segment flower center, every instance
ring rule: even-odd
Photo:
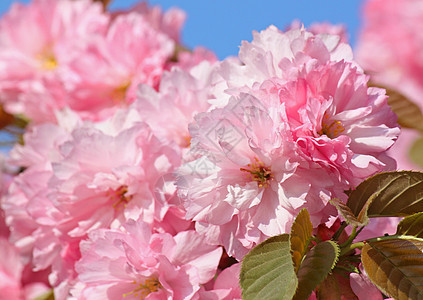
[[[341,134],[345,131],[345,129],[341,121],[335,120],[333,121],[329,120],[329,115],[325,113],[323,120],[322,119],[321,130],[317,132],[320,135],[325,135],[332,139],[335,138]]]
[[[39,59],[41,63],[41,68],[49,71],[55,69],[58,65],[58,63],[54,55],[50,50],[46,50],[39,54]]]
[[[116,88],[112,91],[111,96],[114,102],[118,102],[116,103],[122,102],[125,100],[127,92],[131,84],[131,82],[129,81],[122,84]]]
[[[123,295],[124,298],[130,295],[132,295],[135,297],[140,297],[140,299],[145,299],[150,293],[159,291],[162,287],[157,277],[152,277],[145,280],[144,283],[139,283],[135,281],[133,283],[138,285],[134,290],[128,293],[124,294]]]
[[[112,197],[118,200],[113,204],[114,209],[115,208],[120,208],[118,207],[122,206],[125,208],[132,198],[131,194],[130,196],[126,195],[126,194],[128,191],[128,186],[124,185],[120,187],[117,190],[112,192]]]
[[[268,187],[269,183],[269,181],[273,179],[273,176],[271,172],[271,168],[270,167],[266,167],[263,163],[256,158],[255,157],[255,162],[251,164],[247,164],[248,168],[240,168],[240,170],[244,172],[248,172],[250,180],[257,181],[259,187]]]
[[[191,136],[189,135],[185,136],[184,135],[181,145],[181,147],[185,148],[189,148],[191,144]]]

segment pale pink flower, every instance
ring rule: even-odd
[[[317,23],[313,23],[309,25],[311,26],[307,26],[307,31],[308,31],[316,35],[321,34],[336,35],[340,37],[340,41],[344,43],[348,43],[349,40],[348,35],[347,29],[344,25],[340,24],[335,25],[328,22],[319,22]],[[288,26],[287,30],[296,29],[300,29],[304,26],[303,25],[299,20],[295,20]]]
[[[68,65],[74,60],[80,58],[80,51],[84,49],[91,40],[97,36],[103,35],[107,28],[108,18],[102,11],[101,5],[88,0],[73,1],[69,0],[35,0],[26,5],[15,3],[9,12],[4,15],[0,21],[0,82],[1,99],[9,113],[22,113],[39,121],[43,119],[52,119],[52,110],[62,108],[66,103],[66,83],[75,75]],[[40,100],[44,94],[48,95],[46,99]]]
[[[5,220],[10,230],[10,240],[15,246],[18,249],[23,261],[27,262],[31,261],[34,244],[34,238],[32,235],[40,226],[36,220],[35,221],[28,211],[31,199],[35,197],[39,198],[46,193],[46,187],[51,176],[51,173],[45,170],[32,168],[17,176],[14,179],[8,190],[8,194],[4,196],[1,204],[5,214]],[[43,206],[38,209],[49,209]]]
[[[367,87],[368,78],[349,63],[344,62],[328,63],[324,65],[319,65],[314,62],[309,62],[301,69],[296,80],[281,84],[276,80],[270,80],[262,84],[259,91],[267,97],[271,95],[280,98],[281,103],[285,103],[286,120],[289,124],[293,136],[304,155],[310,160],[326,168],[339,177],[340,182],[346,182],[350,187],[354,187],[366,178],[385,169],[391,169],[396,165],[384,152],[392,146],[399,133],[399,129],[396,123],[396,117],[387,104],[384,90]]]
[[[241,288],[239,283],[240,279],[239,278],[241,266],[241,263],[237,263],[220,272],[216,278],[212,289],[207,291],[201,292],[201,299],[206,300],[229,300],[242,299],[241,294]]]
[[[279,113],[277,109],[265,111],[260,101],[251,95],[241,94],[240,99],[232,98],[227,107],[198,115],[195,123],[190,128],[192,138],[191,150],[197,159],[182,166],[179,170],[178,188],[187,212],[187,218],[196,221],[196,229],[205,235],[209,242],[224,245],[229,254],[239,259],[255,245],[267,237],[286,232],[289,228],[294,216],[305,205],[313,216],[313,222],[319,223],[326,213],[323,213],[334,190],[340,195],[343,190],[337,179],[336,174],[324,169],[316,163],[306,161],[292,139],[292,133],[288,130],[285,122],[280,117],[271,118]]]
[[[79,281],[83,284],[82,288],[77,288],[74,293],[78,294],[78,299],[92,299],[96,298],[113,299],[197,299],[200,286],[213,278],[223,249],[206,244],[200,236],[194,231],[183,231],[173,237],[167,233],[152,234],[149,227],[141,221],[136,222],[131,220],[124,226],[126,231],[110,230],[97,230],[89,234],[89,239],[81,242],[82,258],[76,265]]]
[[[133,12],[129,14],[118,15],[111,23],[110,27],[105,37],[94,40],[87,51],[81,55],[78,60],[74,60],[71,65],[78,77],[71,81],[72,88],[68,105],[73,109],[79,111],[86,111],[91,119],[102,119],[120,106],[124,106],[134,101],[138,84],[143,83],[154,87],[158,84],[168,59],[173,55],[175,43],[166,35],[154,29],[141,14]]]
[[[6,194],[12,180],[14,176],[13,175],[17,173],[17,170],[8,164],[6,160],[6,156],[0,153],[0,238],[9,238],[10,234],[10,230],[6,224],[5,218],[5,213],[2,207],[2,203],[4,200],[4,195]]]
[[[423,24],[423,2],[416,0],[369,0],[365,2],[363,20],[363,27],[357,43],[356,51],[357,59],[364,69],[372,75],[372,79],[379,83],[387,85],[404,93],[417,101],[422,108],[423,102],[421,99],[421,93],[423,89],[423,82],[422,78],[423,70],[423,34],[419,29]]]
[[[398,170],[408,170],[423,171],[423,165],[419,164],[412,159],[410,155],[410,151],[414,144],[416,142],[423,137],[419,131],[411,129],[405,128],[401,128],[401,133],[399,136],[397,142],[393,146],[388,152],[389,155],[393,157],[396,161]]]
[[[357,296],[359,300],[364,300],[368,299],[381,300],[384,298],[378,288],[373,284],[367,276],[361,264],[360,263],[359,269],[361,273],[350,273],[350,284],[353,291]]]
[[[182,149],[190,146],[190,135],[188,129],[188,124],[192,122],[195,115],[208,110],[210,106],[208,101],[212,96],[210,90],[215,68],[207,62],[202,62],[188,72],[175,66],[171,71],[164,74],[158,91],[154,90],[150,85],[140,85],[137,97],[138,101],[133,105],[137,110],[144,121],[148,123],[157,136],[168,141],[175,141]]]
[[[355,241],[362,241],[368,239],[382,236],[385,234],[393,235],[397,232],[397,227],[402,218],[400,217],[384,217],[382,218],[370,218],[368,225],[364,228],[356,238]]]
[[[343,54],[349,60],[351,52],[348,46],[339,42],[339,37],[326,35],[314,35],[304,30],[294,30],[283,33],[272,27],[260,33],[256,33],[252,44],[244,42],[240,50],[241,65],[230,62],[222,62],[220,73],[227,81],[227,97],[216,97],[215,106],[223,106],[209,112],[197,115],[195,123],[190,126],[191,142],[191,151],[197,159],[182,166],[179,170],[178,187],[189,219],[196,221],[196,230],[204,234],[210,243],[222,244],[229,254],[239,259],[256,244],[271,236],[287,232],[295,215],[304,207],[310,212],[313,224],[318,225],[336,212],[328,201],[334,197],[345,199],[344,191],[353,188],[366,178],[380,171],[393,168],[395,164],[384,152],[393,144],[399,133],[395,116],[386,104],[386,97],[381,89],[367,87],[368,79],[354,63],[343,60]]]
[[[164,13],[160,7],[161,6],[149,6],[147,2],[143,1],[143,2],[138,3],[132,8],[127,11],[120,11],[114,14],[116,16],[133,12],[136,12],[142,15],[149,23],[155,30],[164,34],[169,37],[177,43],[181,43],[181,33],[186,17],[185,12],[175,7],[171,8]]]
[[[79,250],[78,243],[89,232],[97,228],[105,228],[117,226],[129,218],[141,218],[152,226],[156,222],[161,222],[167,210],[167,204],[155,200],[153,189],[155,183],[161,175],[170,172],[176,162],[172,161],[173,150],[161,145],[151,133],[148,127],[142,122],[113,137],[91,129],[80,129],[73,132],[74,140],[63,145],[62,149],[64,156],[63,160],[53,165],[53,176],[49,184],[50,189],[49,198],[62,215],[51,220],[34,234],[36,239],[34,254],[34,265],[42,267],[48,266],[54,256],[53,272],[58,272],[57,281],[51,284],[63,283],[64,278],[69,276],[65,270],[72,270],[73,263],[79,258]],[[50,251],[53,246],[60,251],[53,255]],[[41,211],[39,218],[50,218]]]
[[[60,299],[67,298],[69,285],[74,281],[74,264],[80,257],[79,242],[91,231],[98,228],[118,227],[128,219],[141,217],[146,223],[160,231],[168,230],[174,233],[190,226],[190,222],[181,220],[183,216],[176,206],[180,202],[176,199],[171,202],[172,192],[167,195],[162,192],[159,181],[164,175],[172,173],[175,167],[180,165],[180,155],[175,146],[169,143],[165,144],[156,138],[146,124],[140,121],[140,117],[134,109],[118,111],[114,117],[102,123],[82,122],[76,118],[62,116],[61,125],[44,124],[33,126],[31,131],[25,135],[25,145],[16,147],[12,152],[14,162],[28,167],[13,182],[3,205],[7,218],[7,223],[11,226],[13,239],[26,257],[32,260],[36,270],[42,270],[52,266],[50,282],[55,288],[55,298]]]
[[[165,15],[157,8],[147,9],[144,4],[126,13],[117,14],[112,18],[102,10],[101,4],[86,0],[37,0],[28,5],[15,5],[12,9],[0,22],[0,65],[4,67],[0,73],[0,95],[7,111],[14,114],[23,114],[38,123],[47,121],[54,122],[55,111],[68,107],[80,114],[83,119],[96,120],[103,120],[112,115],[118,108],[123,107],[134,101],[136,88],[141,83],[157,87],[163,72],[175,51],[175,46],[184,17],[182,12],[175,10]],[[35,38],[28,39],[28,34]]]
[[[51,164],[63,158],[60,152],[60,145],[67,141],[72,139],[70,132],[80,121],[75,115],[68,114],[67,117],[63,114],[60,122],[62,126],[50,124],[43,124],[36,126],[28,127],[23,137],[24,145],[17,144],[10,152],[9,163],[18,167],[26,167],[25,171],[14,177],[8,189],[7,194],[3,197],[1,205],[5,212],[6,222],[11,231],[10,239],[19,250],[23,258],[27,261],[32,260],[32,255],[34,243],[33,233],[40,225],[38,221],[33,218],[29,212],[33,198],[41,199],[45,198],[49,190],[46,188],[51,177],[52,168]],[[44,209],[48,210],[48,205],[38,203],[38,209]],[[68,123],[74,123],[71,127]]]
[[[19,259],[19,255],[14,246],[7,241],[7,239],[0,237],[0,299],[15,299],[13,300],[21,299],[21,285],[20,280],[23,267]]]
[[[4,238],[0,236],[0,299],[17,300],[30,300],[43,295],[48,292],[49,288],[42,280],[41,274],[36,274],[37,278],[34,277],[34,273],[32,273],[21,262],[18,250],[9,242]]]
[[[260,32],[253,32],[253,39],[252,43],[245,41],[242,42],[239,53],[239,59],[241,63],[233,59],[226,59],[221,65],[221,70],[220,74],[225,80],[225,84],[219,85],[217,91],[219,98],[212,103],[220,107],[226,105],[227,101],[232,94],[239,92],[239,88],[250,87],[257,83],[261,83],[270,78],[289,79],[291,76],[295,78],[297,71],[297,67],[302,65],[307,61],[311,60],[316,61],[320,64],[324,64],[328,62],[347,61],[352,61],[352,51],[349,45],[343,42],[340,36],[327,34],[314,34],[303,29],[296,29],[290,30],[285,33],[273,26],[270,27]],[[227,94],[225,98],[220,92],[227,88]]]

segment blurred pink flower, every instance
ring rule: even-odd
[[[125,11],[119,11],[113,14],[114,17],[124,14],[128,14],[134,12],[141,14],[155,30],[163,33],[169,37],[177,43],[181,43],[181,33],[186,17],[186,15],[184,11],[178,8],[173,7],[165,12],[158,6],[149,6],[147,2],[143,1],[138,3],[130,9]]]
[[[404,93],[417,101],[422,108],[423,102],[421,99],[421,95],[423,88],[423,34],[419,29],[423,24],[423,3],[418,0],[369,0],[365,2],[363,18],[363,28],[357,43],[356,52],[357,60],[376,82],[387,85]]]
[[[124,107],[134,101],[136,88],[141,82],[157,88],[163,72],[175,51],[184,17],[184,12],[175,9],[163,14],[159,8],[148,8],[144,3],[129,11],[114,14],[113,17],[102,11],[102,5],[88,0],[36,0],[27,5],[17,4],[0,20],[0,65],[2,66],[0,74],[0,95],[5,108],[9,113],[22,114],[37,123],[49,121],[54,123],[56,111],[68,107],[80,114],[83,119],[102,120],[112,115],[117,108]]]
[[[76,60],[72,61],[71,67],[77,76],[67,84],[72,84],[68,105],[76,111],[81,111],[83,116],[92,119],[101,119],[115,111],[117,107],[125,106],[134,101],[138,84],[144,83],[154,87],[158,85],[168,59],[173,55],[175,44],[168,36],[154,29],[142,15],[134,12],[117,16],[111,23],[105,37],[94,40],[84,53]]]
[[[406,96],[415,103],[423,110],[423,101],[422,97],[423,91],[423,35],[420,29],[423,24],[423,3],[418,0],[367,0],[364,5],[363,22],[363,27],[360,34],[355,51],[358,61],[365,70],[370,75],[373,82],[398,91]],[[416,131],[404,128],[397,142],[388,153],[397,160],[399,170],[422,170],[423,166],[419,166],[410,160],[409,151],[412,144],[419,136]]]
[[[69,83],[74,74],[69,65],[73,60],[80,58],[80,51],[84,49],[91,40],[104,34],[108,25],[108,18],[102,11],[101,5],[88,0],[73,1],[69,0],[35,0],[28,4],[15,3],[9,12],[4,15],[0,21],[0,90],[2,102],[9,113],[24,114],[38,122],[53,119],[53,109],[59,109],[66,105],[65,84]],[[39,100],[45,94],[49,95],[45,99]]]

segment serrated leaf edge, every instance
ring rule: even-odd
[[[295,272],[297,273],[301,264],[302,261],[309,250],[308,247],[311,241],[312,237],[312,232],[310,232],[310,236],[308,237],[306,242],[304,243],[305,247],[304,247],[303,251],[300,252],[301,257],[301,261],[299,265],[297,266],[294,259],[294,249],[292,249],[292,243],[291,243],[293,236],[294,225],[299,218],[300,215],[301,217],[304,213],[305,214],[307,215],[307,221],[308,221],[307,225],[311,226],[311,229],[313,229],[313,225],[310,220],[310,216],[306,208],[303,208],[298,214],[295,219],[291,227],[291,232],[289,236],[290,248]]]

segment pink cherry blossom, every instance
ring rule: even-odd
[[[154,90],[150,85],[141,85],[139,89],[137,97],[138,101],[134,105],[144,121],[148,123],[156,135],[168,141],[175,141],[182,149],[190,146],[190,136],[188,130],[188,124],[192,122],[195,115],[206,110],[210,107],[208,101],[212,96],[210,90],[215,68],[207,62],[204,62],[192,68],[190,72],[174,67],[171,71],[164,74],[158,91]]]
[[[360,273],[350,273],[350,284],[353,291],[357,296],[359,300],[371,299],[378,300],[382,300],[383,298],[382,294],[378,289],[370,280],[367,276],[361,264],[359,265]]]
[[[397,227],[402,218],[398,217],[386,217],[382,218],[371,218],[368,225],[362,230],[355,240],[358,241],[362,241],[368,239],[377,237],[382,236],[385,234],[393,235],[397,232]]]
[[[43,281],[43,274],[34,274],[27,268],[21,262],[18,250],[9,242],[4,238],[0,236],[0,299],[20,300],[27,299],[29,300],[41,296],[49,291],[49,287]]]
[[[220,272],[215,281],[212,289],[207,291],[201,292],[201,299],[208,300],[230,300],[241,299],[241,288],[239,284],[239,276],[241,267],[241,263],[237,263]]]
[[[264,239],[263,230],[269,237],[286,230],[287,223],[292,220],[292,215],[280,203],[278,192],[284,185],[291,186],[295,180],[290,178],[299,164],[291,154],[293,150],[282,124],[271,119],[269,115],[259,109],[258,100],[245,94],[245,98],[232,100],[230,109],[216,109],[208,113],[199,114],[196,118],[197,123],[190,127],[192,149],[198,158],[182,166],[179,171],[181,176],[178,180],[179,195],[185,200],[184,204],[187,211],[187,217],[197,221],[196,229],[201,232],[208,231],[207,237],[210,243],[223,244],[229,255],[241,257],[256,243]],[[309,189],[308,184],[296,177],[298,190],[283,188],[288,192],[284,202],[299,206],[304,202],[305,191]],[[267,199],[265,207],[258,205],[263,199]],[[273,131],[265,128],[279,129]]]
[[[5,155],[0,154],[0,238],[9,238],[10,235],[10,231],[6,223],[5,217],[6,218],[4,210],[2,208],[2,203],[4,200],[4,195],[6,194],[12,180],[14,176],[18,171],[7,163]]]
[[[405,128],[401,128],[401,133],[399,136],[397,142],[393,146],[388,152],[389,155],[393,157],[396,161],[398,170],[408,170],[423,171],[423,165],[419,164],[413,160],[410,156],[410,151],[413,146],[418,140],[422,138],[421,133],[416,130]]]
[[[282,32],[273,25],[261,32],[253,32],[253,42],[243,41],[239,52],[239,61],[232,59],[227,59],[222,62],[220,75],[225,79],[225,84],[220,84],[216,92],[220,97],[212,103],[219,107],[226,105],[228,98],[241,88],[246,87],[252,87],[254,84],[261,83],[268,79],[273,78],[288,79],[291,75],[295,78],[298,71],[297,67],[312,59],[323,65],[327,62],[352,61],[352,51],[349,45],[341,41],[340,35],[320,34],[315,35],[303,29],[296,29],[290,30],[285,33]],[[226,98],[221,92],[226,89]]]
[[[167,60],[171,57],[174,51],[175,44],[168,36],[154,29],[141,14],[134,12],[127,14],[119,15],[111,22],[110,27],[105,37],[93,41],[87,52],[82,54],[78,60],[74,60],[71,65],[78,77],[72,83],[73,85],[68,105],[75,110],[88,112],[91,119],[100,119],[114,111],[115,107],[124,106],[134,101],[136,88],[141,82],[156,87],[159,82]]]
[[[55,288],[55,298],[60,299],[67,298],[69,286],[75,280],[74,264],[80,257],[79,242],[86,237],[87,233],[98,228],[118,227],[128,219],[141,217],[143,221],[161,231],[169,230],[173,233],[190,226],[190,222],[182,220],[183,216],[178,208],[166,196],[160,192],[160,185],[156,184],[164,175],[173,173],[174,167],[180,165],[180,154],[172,144],[165,144],[156,138],[134,109],[118,111],[114,117],[101,123],[83,122],[62,115],[61,125],[43,124],[36,126],[25,137],[25,146],[17,146],[12,152],[14,161],[28,167],[13,181],[3,205],[7,217],[6,221],[11,226],[13,239],[19,246],[26,257],[32,260],[36,271],[52,267],[50,282]],[[176,224],[166,224],[171,221]]]
[[[404,93],[422,104],[420,95],[423,88],[422,76],[423,72],[423,35],[418,28],[422,25],[423,7],[422,3],[417,0],[383,1],[382,0],[368,0],[364,7],[363,28],[356,47],[357,59],[364,68],[367,71],[372,75],[372,79],[382,84],[385,84]]]
[[[69,81],[74,76],[69,67],[71,61],[79,58],[80,51],[85,48],[88,42],[95,37],[105,33],[108,23],[108,18],[102,11],[101,5],[88,0],[73,1],[69,0],[35,0],[26,5],[15,3],[9,12],[3,16],[0,22],[0,63],[2,67],[0,75],[0,91],[6,110],[11,113],[23,113],[37,121],[51,120],[54,115],[52,109],[62,108],[66,103],[64,81]],[[38,99],[45,94],[49,96],[42,101]]]
[[[0,73],[0,95],[7,111],[14,114],[24,114],[36,123],[55,120],[55,111],[68,107],[79,113],[83,119],[102,120],[112,115],[118,108],[123,107],[134,101],[136,88],[141,82],[157,88],[163,71],[174,54],[184,17],[181,11],[176,10],[163,14],[159,8],[149,8],[141,4],[129,12],[112,15],[103,12],[101,4],[86,0],[36,0],[27,5],[14,5],[11,11],[0,22],[0,63],[3,67]],[[28,34],[38,38],[27,39]]]
[[[336,25],[328,22],[321,22],[317,23],[313,23],[309,25],[311,26],[307,26],[307,30],[312,33],[316,35],[319,34],[325,34],[336,35],[340,37],[340,42],[347,43],[349,41],[347,29],[344,24],[340,24]],[[299,29],[304,25],[298,20],[294,20],[287,29],[287,30],[294,29]]]
[[[143,1],[138,3],[132,8],[127,11],[120,11],[114,14],[114,16],[118,16],[124,14],[128,14],[134,12],[141,14],[149,23],[155,30],[162,33],[166,35],[179,44],[181,41],[181,37],[180,37],[183,25],[186,19],[186,15],[184,11],[180,9],[175,7],[171,8],[165,12],[158,6],[149,6],[148,3]]]
[[[44,196],[46,192],[45,190],[51,175],[49,171],[37,169],[31,169],[15,177],[9,188],[8,193],[3,199],[2,204],[5,214],[5,220],[10,230],[10,240],[19,251],[22,260],[26,262],[31,261],[34,244],[34,238],[32,235],[40,225],[31,216],[28,212],[28,207],[32,198],[37,197]],[[40,207],[40,209],[48,209],[45,207]]]
[[[90,233],[89,239],[81,243],[82,256],[76,267],[78,278],[83,286],[75,289],[74,293],[78,295],[78,299],[91,299],[95,298],[114,299],[195,299],[201,285],[213,278],[223,249],[205,244],[201,237],[193,231],[183,231],[173,237],[167,233],[152,234],[149,227],[144,223],[131,220],[124,226],[126,231],[112,230],[98,230]]]
[[[229,254],[239,259],[256,244],[271,236],[287,232],[295,215],[304,207],[308,209],[316,226],[336,213],[328,201],[335,197],[345,199],[344,191],[353,188],[366,178],[380,171],[395,168],[395,163],[384,153],[393,144],[399,133],[395,116],[386,104],[386,97],[383,90],[367,87],[368,77],[364,75],[354,62],[343,60],[351,58],[349,47],[339,42],[339,37],[326,35],[314,35],[304,30],[294,30],[283,33],[272,27],[260,33],[256,33],[252,43],[243,42],[240,52],[241,65],[230,62],[222,62],[220,73],[227,81],[227,96],[217,97],[214,104],[220,108],[196,116],[195,123],[190,126],[191,150],[198,158],[182,166],[179,171],[178,187],[189,219],[196,221],[196,230],[204,234],[209,242],[223,245]]]
[[[0,258],[0,299],[20,299],[21,290],[20,283],[20,278],[23,267],[19,260],[19,256],[18,253],[12,245],[8,243],[7,239],[3,238],[0,238],[0,249],[1,253]]]
[[[363,27],[360,34],[355,51],[357,56],[357,60],[372,77],[372,81],[378,84],[386,86],[403,94],[416,104],[423,111],[423,102],[421,96],[423,92],[423,35],[419,29],[422,25],[423,15],[423,6],[421,1],[415,0],[385,1],[375,0],[369,0],[365,2],[363,13]],[[409,151],[414,141],[421,137],[414,131],[404,128],[400,137],[400,141],[393,146],[389,153],[397,160],[399,169],[423,170],[423,166],[418,165],[410,160]]]
[[[32,255],[34,239],[32,235],[36,229],[41,225],[29,214],[28,210],[32,199],[36,197],[38,199],[46,198],[48,191],[46,188],[51,177],[52,168],[51,164],[62,158],[59,147],[63,143],[71,139],[70,131],[80,121],[75,115],[69,114],[63,114],[61,119],[62,127],[51,124],[42,124],[28,128],[23,137],[24,145],[17,144],[10,152],[9,163],[18,167],[26,167],[25,171],[14,177],[1,204],[5,212],[6,222],[11,231],[10,239],[19,250],[22,257],[27,261],[32,260]],[[74,126],[64,125],[67,123],[74,123]],[[48,208],[42,205],[39,209]]]

